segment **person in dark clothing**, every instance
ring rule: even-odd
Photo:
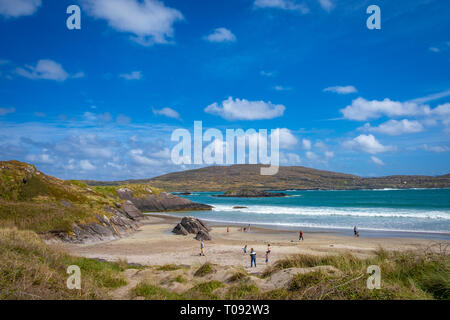
[[[355,237],[359,237],[359,231],[357,229],[356,224],[354,227],[354,235]]]
[[[256,253],[252,247],[250,253],[251,263],[251,267],[253,267],[253,264],[256,269]]]
[[[299,235],[299,241],[302,240],[303,241],[304,240],[303,235],[303,231],[300,230]]]

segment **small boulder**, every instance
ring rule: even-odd
[[[185,217],[183,217],[180,223],[178,223],[172,231],[173,233],[181,235],[195,234],[198,236],[200,232],[206,234],[209,239],[204,239],[206,240],[210,240],[209,232],[210,230],[206,224],[206,223],[199,219],[189,216]]]

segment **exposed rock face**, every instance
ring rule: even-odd
[[[276,193],[268,192],[260,190],[248,189],[240,189],[242,190],[237,190],[229,191],[224,194],[220,195],[214,195],[217,197],[283,197],[288,195],[284,193]]]
[[[121,188],[116,191],[118,196],[122,199],[128,200],[143,212],[175,211],[205,210],[211,210],[212,206],[207,205],[193,202],[187,199],[182,198],[168,193],[162,192],[158,195],[150,194],[144,197],[140,198],[134,196],[133,191],[125,188]]]
[[[197,234],[195,238],[195,239],[200,241],[201,240],[208,241],[206,240],[211,240],[211,236],[206,232],[202,230],[200,230]]]
[[[144,222],[147,218],[129,201],[117,208],[108,207],[104,210],[111,213],[111,217],[95,215],[97,222],[93,222],[88,224],[76,224],[73,226],[72,233],[60,232],[56,231],[52,232],[63,241],[77,243],[83,243],[117,239],[130,234],[138,229],[143,221]]]
[[[174,233],[180,235],[196,234],[195,239],[200,240],[212,240],[209,234],[210,228],[206,224],[206,223],[199,219],[189,216],[182,218],[181,222],[176,225],[172,231]]]

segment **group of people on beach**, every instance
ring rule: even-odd
[[[255,267],[256,269],[256,252],[253,247],[252,249],[251,247],[249,254],[250,258],[250,268]],[[268,244],[267,249],[265,253],[265,263],[268,264],[271,251],[271,246],[272,245]],[[200,256],[205,256],[205,245],[203,240],[201,240],[200,247]],[[356,224],[353,229],[355,237],[359,237],[359,232],[356,226]],[[299,241],[304,241],[303,232],[301,229],[299,232]],[[244,255],[246,255],[248,250],[248,247],[246,243],[242,249]],[[249,224],[247,228],[241,228],[242,232],[247,232],[251,229]],[[227,226],[227,233],[229,233],[229,229]]]
[[[254,248],[251,248],[249,253],[250,257],[250,266],[251,268],[254,267],[256,268],[256,250],[255,252]],[[268,244],[267,249],[265,253],[265,263],[268,264],[269,262],[269,258],[271,251],[271,246],[272,245]],[[245,256],[246,253],[247,255],[247,245],[246,243],[242,249]]]

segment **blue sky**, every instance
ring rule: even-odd
[[[200,0],[191,1],[121,0],[0,0],[0,160],[16,159],[33,163],[42,171],[59,177],[109,180],[150,177],[172,171],[195,168],[191,165],[177,166],[170,162],[171,134],[176,127],[192,130],[194,121],[201,120],[205,128],[282,129],[282,165],[299,165],[366,176],[401,174],[449,174],[450,151],[450,2],[434,0],[386,1],[327,0],[234,0],[222,1]],[[81,7],[81,30],[68,30],[66,8],[73,3]],[[381,30],[368,30],[366,8],[374,3],[381,8]]]

